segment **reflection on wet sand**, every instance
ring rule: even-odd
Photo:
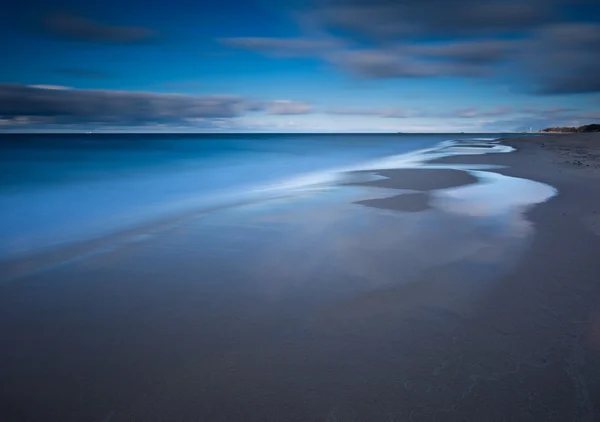
[[[0,328],[12,334],[13,344],[1,354],[8,367],[5,378],[14,387],[13,414],[41,421],[45,414],[62,415],[60,420],[161,421],[334,421],[445,420],[460,405],[476,406],[476,400],[465,400],[474,387],[512,374],[521,368],[518,343],[509,339],[509,331],[477,316],[496,288],[494,280],[512,269],[532,238],[522,210],[555,194],[551,187],[534,182],[478,171],[415,168],[375,172],[382,177],[303,193],[293,197],[224,209],[185,220],[165,232],[7,285],[0,305]],[[30,391],[32,384],[49,398],[42,410],[28,408],[19,391]],[[36,344],[31,357],[18,354]],[[462,415],[480,415],[473,420],[487,420],[472,409]],[[451,152],[437,151],[428,156],[441,156]],[[499,394],[486,388],[481,394]],[[494,146],[472,150],[503,149]],[[509,188],[511,197],[501,197]]]
[[[556,194],[556,190],[551,186],[527,179],[512,177],[488,171],[470,169],[468,165],[439,164],[443,159],[465,154],[470,155],[482,154],[481,149],[488,148],[500,152],[511,152],[511,148],[498,145],[493,140],[487,144],[471,141],[455,141],[438,150],[430,151],[428,160],[416,168],[377,171],[376,174],[387,178],[355,184],[374,187],[415,190],[420,192],[366,200],[356,202],[363,205],[399,211],[407,211],[424,210],[432,207],[440,211],[485,219],[499,231],[514,236],[524,237],[530,233],[530,227],[524,213],[527,208],[533,205],[544,202]],[[431,169],[429,162],[430,156],[435,156],[436,165]]]

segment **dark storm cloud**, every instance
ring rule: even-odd
[[[521,47],[520,42],[501,40],[485,40],[481,41],[468,41],[437,43],[421,43],[388,45],[378,48],[358,50],[341,50],[330,52],[324,55],[325,59],[337,66],[359,76],[374,78],[413,78],[454,76],[455,77],[472,77],[487,76],[494,71],[493,65],[509,58],[518,52]]]
[[[375,79],[428,78],[440,77],[481,78],[501,77],[519,86],[519,90],[541,94],[562,94],[600,92],[600,60],[596,57],[600,49],[600,24],[583,23],[581,19],[594,19],[600,10],[596,0],[313,0],[300,16],[299,25],[314,38],[228,38],[218,40],[224,45],[279,57],[300,57],[311,56],[325,61],[340,69],[358,77]]]
[[[356,75],[371,78],[425,77],[440,76],[481,76],[489,73],[487,66],[503,60],[515,49],[512,42],[504,41],[472,41],[448,44],[404,45],[388,46],[384,48],[362,49],[349,49],[344,42],[334,39],[317,40],[298,38],[229,38],[217,40],[222,44],[230,47],[263,53],[270,56],[289,57],[314,56],[325,60]]]
[[[353,32],[359,35],[382,39],[396,38],[400,36],[465,35],[473,35],[517,32],[535,26],[554,21],[559,18],[556,12],[560,10],[560,2],[555,0],[433,0],[426,1],[420,0],[332,0],[330,1],[316,1],[310,14],[313,19],[325,26]]]
[[[220,122],[252,112],[262,112],[274,115],[298,115],[311,113],[314,107],[308,103],[290,100],[258,101],[232,95],[210,95],[198,96],[144,92],[100,90],[79,90],[61,86],[45,85],[0,84],[0,120],[23,124],[27,123],[64,124],[90,123],[116,125],[131,125],[192,124],[196,126],[204,122]]]
[[[501,68],[509,70],[516,81],[528,80],[528,91],[544,94],[562,94],[600,92],[600,61],[597,57],[600,46],[600,25],[588,21],[598,18],[599,6],[595,0],[407,0],[314,0],[304,16],[313,27],[345,39],[345,45],[353,45],[352,49],[342,48],[321,54],[327,61],[355,75],[370,78],[404,78],[449,76],[454,77],[492,76]]]
[[[600,50],[600,24],[582,23],[566,23],[546,27],[537,32],[530,51],[527,64],[532,74],[536,78],[537,92],[544,94],[564,94],[594,92],[600,92],[600,59],[597,54]]]
[[[482,41],[477,41],[457,42],[441,44],[427,44],[413,45],[406,48],[406,52],[425,57],[474,64],[491,64],[503,61],[510,57],[519,47],[518,43],[502,40],[486,40]]]
[[[145,124],[159,122],[175,122],[198,118],[229,118],[237,116],[246,110],[249,104],[241,97],[224,95],[206,96],[195,96],[139,92],[92,90],[78,90],[52,86],[31,86],[12,84],[0,84],[0,119],[41,119],[46,122],[63,123],[101,123],[124,124]]]
[[[327,61],[358,76],[378,79],[393,78],[418,78],[447,76],[468,77],[485,76],[488,72],[487,68],[475,63],[466,63],[458,61],[451,61],[427,62],[420,58],[398,51],[381,49],[383,50],[358,50],[337,52],[328,56]]]
[[[108,43],[136,43],[148,41],[156,37],[156,33],[150,29],[142,27],[112,25],[95,21],[85,17],[67,13],[51,13],[44,18],[42,24],[42,28],[51,34],[65,38],[82,41]]]

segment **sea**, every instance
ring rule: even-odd
[[[418,164],[423,155],[456,140],[491,139],[510,136],[506,134],[109,134],[94,133],[90,134],[0,134],[0,260],[5,260],[97,237],[193,211],[282,196],[329,186],[344,177],[349,171],[399,167]]]

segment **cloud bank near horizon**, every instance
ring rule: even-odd
[[[0,32],[14,43],[2,47],[5,56],[13,58],[14,66],[5,67],[8,84],[0,80],[0,129],[59,126],[72,127],[91,125],[117,127],[198,127],[227,130],[240,121],[254,129],[317,127],[365,127],[374,130],[441,125],[450,128],[482,128],[506,124],[505,131],[548,121],[554,126],[597,119],[600,91],[600,5],[594,0],[298,0],[277,4],[228,0],[212,3],[155,5],[152,9],[134,1],[108,0],[102,5],[62,0],[45,7],[26,1],[25,6],[8,6]],[[529,101],[537,107],[535,112],[525,112],[525,104]],[[188,94],[164,93],[168,88]],[[45,66],[31,66],[38,61]]]
[[[87,126],[129,127],[184,128],[203,130],[267,130],[269,125],[247,122],[240,126],[239,119],[249,116],[258,115],[286,118],[311,114],[334,118],[346,118],[361,117],[387,120],[410,121],[428,120],[449,125],[454,121],[463,121],[462,128],[479,128],[496,127],[502,122],[511,124],[510,130],[520,130],[531,125],[554,122],[560,119],[578,123],[594,119],[598,114],[567,108],[544,108],[526,107],[519,110],[507,105],[490,108],[472,107],[450,109],[441,111],[404,107],[387,108],[369,107],[319,107],[305,102],[288,100],[262,101],[234,95],[213,95],[193,96],[189,95],[109,90],[83,90],[51,85],[0,84],[0,128],[7,129],[30,127]],[[296,129],[298,124],[283,120],[273,126],[278,129]]]

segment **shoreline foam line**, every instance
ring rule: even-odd
[[[500,138],[479,138],[471,140],[445,140],[430,148],[425,148],[341,168],[331,169],[327,171],[310,173],[273,184],[227,195],[222,202],[211,206],[190,203],[187,207],[173,206],[173,211],[147,219],[140,223],[114,229],[95,236],[88,236],[70,241],[38,248],[8,257],[0,260],[0,265],[4,266],[19,261],[48,261],[37,257],[62,256],[67,260],[76,259],[81,255],[95,253],[100,249],[104,250],[107,246],[97,247],[93,246],[111,242],[116,248],[131,243],[130,238],[143,233],[160,231],[186,220],[224,209],[259,202],[290,197],[309,191],[315,191],[324,187],[333,187],[351,172],[374,172],[378,170],[406,168],[438,168],[455,169],[468,172],[481,181],[476,185],[498,183],[504,176],[495,173],[498,177],[485,177],[485,172],[478,166],[431,165],[426,163],[430,160],[453,155],[477,155],[512,152],[514,148],[500,143]],[[489,148],[466,148],[462,145],[476,144],[480,145],[488,142]],[[449,190],[455,196],[469,197],[469,192]],[[15,264],[22,270],[30,266]],[[73,250],[64,256],[61,251]],[[445,195],[441,191],[433,195]],[[79,253],[75,253],[79,248],[84,249]],[[41,265],[32,265],[38,269]],[[498,185],[493,188],[498,190]],[[461,189],[465,187],[452,188]]]
[[[470,140],[450,140],[441,142],[436,148],[432,148],[425,151],[421,150],[420,154],[412,154],[412,161],[383,161],[380,167],[372,171],[393,169],[387,166],[393,162],[396,164],[395,169],[401,168],[418,170],[437,169],[460,170],[474,176],[478,181],[477,183],[448,188],[435,189],[426,193],[429,197],[432,207],[442,212],[479,217],[499,215],[513,215],[515,223],[523,228],[532,230],[529,222],[525,216],[525,211],[531,207],[549,200],[558,194],[558,190],[552,186],[544,183],[523,178],[508,176],[493,171],[493,168],[483,168],[479,165],[461,164],[428,164],[428,161],[450,156],[473,155],[483,155],[491,153],[507,153],[516,152],[515,148],[501,143],[501,138],[479,140],[476,144]],[[479,148],[472,147],[479,144]],[[383,199],[389,196],[378,198]]]

